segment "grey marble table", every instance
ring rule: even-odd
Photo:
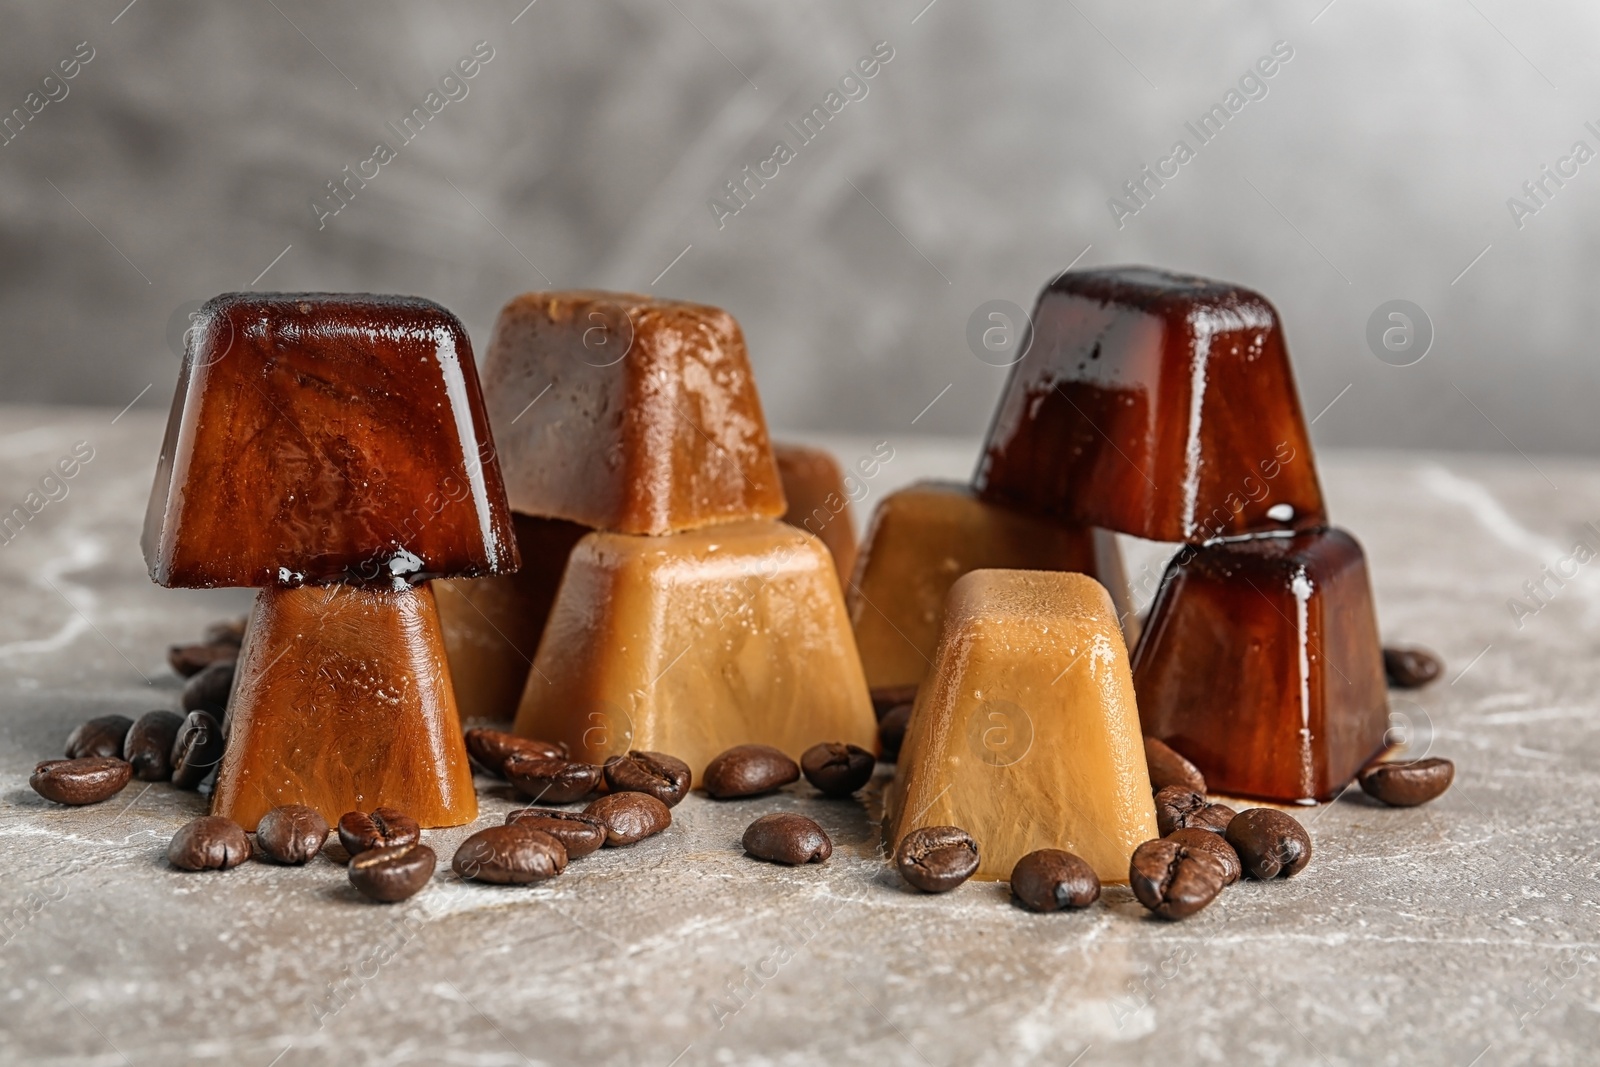
[[[765,800],[716,804],[691,796],[662,837],[586,859],[553,883],[529,889],[464,885],[445,872],[404,906],[364,905],[331,859],[293,870],[252,863],[226,874],[182,875],[163,861],[166,839],[204,806],[202,797],[138,782],[104,805],[73,810],[47,805],[27,788],[27,775],[86,716],[172,705],[177,691],[163,648],[249,603],[248,591],[168,592],[148,582],[136,543],[162,420],[142,412],[0,408],[0,507],[20,503],[79,441],[94,452],[0,553],[0,1061],[87,1064],[645,1064],[1101,1064],[1106,1063],[1537,1064],[1594,1062],[1600,1048],[1600,841],[1600,661],[1600,564],[1561,562],[1580,539],[1599,549],[1600,468],[1551,458],[1332,453],[1320,457],[1333,511],[1368,547],[1386,639],[1428,644],[1449,661],[1444,681],[1392,703],[1414,744],[1457,761],[1457,785],[1435,805],[1404,811],[1379,809],[1358,796],[1300,813],[1317,842],[1314,864],[1293,882],[1239,885],[1197,918],[1175,925],[1152,919],[1120,888],[1084,914],[1035,916],[1009,906],[1003,885],[970,883],[942,898],[906,892],[875,853],[880,778],[863,802],[818,802],[802,787]],[[789,872],[744,859],[736,842],[757,812],[799,809],[818,817],[837,842],[828,865]],[[905,438],[870,489],[873,498],[915,476],[967,474],[974,443]],[[1129,543],[1130,568],[1147,598],[1162,562],[1161,546]],[[512,799],[483,780],[483,826],[501,820]],[[469,829],[427,835],[444,858]],[[849,459],[870,442],[836,438],[826,441]],[[1541,607],[1523,585],[1545,580]]]

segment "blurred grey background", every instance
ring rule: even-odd
[[[117,0],[0,4],[0,115],[11,115],[0,157],[0,400],[165,408],[178,367],[173,347],[187,307],[219,291],[248,288],[388,291],[429,296],[459,313],[481,353],[501,303],[535,288],[627,288],[725,305],[744,323],[771,423],[785,430],[981,434],[1006,374],[969,350],[968,318],[990,299],[1029,306],[1041,285],[1068,264],[1151,263],[1231,279],[1265,291],[1284,315],[1307,415],[1321,444],[1579,452],[1600,451],[1600,378],[1592,354],[1600,244],[1600,162],[1575,158],[1576,141],[1600,152],[1600,77],[1591,55],[1600,21],[1595,5],[1476,0],[1396,5],[1367,0],[1248,3],[1006,2],[767,3],[689,0],[523,0],[467,5]],[[1366,339],[1373,311],[1394,298],[1418,304],[1432,324],[1426,359],[1404,368],[1379,360]],[[893,54],[808,144],[789,130],[876,47]],[[1116,219],[1108,201],[1183,138],[1196,154],[1132,213]],[[718,217],[708,203],[784,141],[795,153],[737,214]],[[1293,57],[1245,86],[1225,127],[1204,145],[1188,130],[1281,43]],[[369,166],[336,216],[326,184]],[[487,57],[470,79],[440,83],[474,48]],[[414,108],[430,109],[409,143],[392,130]],[[367,165],[382,140],[395,158]]]

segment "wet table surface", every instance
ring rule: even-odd
[[[448,857],[471,828],[428,832],[442,869],[418,897],[390,908],[362,903],[330,857],[288,870],[254,862],[227,873],[180,874],[163,860],[170,834],[205,807],[201,795],[136,782],[110,802],[77,810],[48,805],[27,788],[28,773],[85,717],[176,705],[178,682],[165,665],[165,646],[249,605],[249,591],[164,591],[149,583],[136,543],[163,419],[148,412],[0,408],[0,506],[9,511],[80,441],[94,454],[0,550],[0,1062],[103,1064],[668,1064],[1365,1063],[1478,1065],[1592,1062],[1600,1042],[1600,776],[1600,564],[1600,467],[1568,459],[1332,453],[1319,457],[1333,515],[1367,546],[1386,640],[1430,645],[1448,661],[1443,681],[1391,701],[1411,745],[1457,761],[1457,785],[1440,801],[1417,810],[1381,810],[1359,794],[1299,814],[1316,840],[1313,864],[1292,882],[1238,884],[1198,917],[1175,925],[1153,919],[1121,888],[1084,913],[1036,916],[1009,906],[1004,885],[970,883],[943,897],[916,895],[884,869],[875,828],[885,767],[863,802],[821,801],[802,784],[771,798],[718,804],[692,795],[661,837],[585,859],[549,885],[514,888],[463,884],[448,873]],[[799,810],[821,821],[837,845],[828,865],[787,871],[744,858],[737,842],[750,819],[769,810]],[[913,477],[967,475],[975,443],[904,438],[869,488],[868,504]],[[1128,542],[1129,574],[1148,600],[1168,549]],[[480,778],[483,827],[516,805],[504,788]],[[871,450],[868,439],[828,438],[846,461]]]

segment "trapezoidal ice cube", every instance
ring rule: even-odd
[[[501,310],[484,362],[485,392],[501,453],[511,506],[520,513],[568,520],[593,528],[636,534],[665,534],[722,522],[778,517],[786,506],[740,328],[732,316],[719,308],[623,293],[579,292],[524,293]]]
[[[901,749],[887,810],[891,848],[913,829],[953,824],[972,834],[980,850],[979,878],[1004,879],[1023,855],[1041,848],[1063,848],[1087,860],[1102,881],[1126,883],[1133,849],[1159,835],[1126,650],[1109,593],[1091,577],[1076,573],[994,569],[972,571],[951,586],[933,674],[919,692]]]
[[[467,333],[452,313],[429,301],[413,298],[341,294],[236,294],[216,296],[201,309],[185,356],[148,507],[142,544],[153,579],[165,586],[265,586],[273,583],[414,580],[425,576],[489,574],[516,570],[518,558]]]
[[[773,448],[787,505],[782,520],[818,536],[833,556],[841,582],[847,582],[853,570],[857,552],[850,493],[845,476],[836,458],[826,450],[802,445],[776,443]]]
[[[268,587],[258,594],[239,661],[227,719],[227,741],[212,800],[212,813],[228,816],[250,831],[271,807],[302,803],[317,810],[332,826],[343,813],[386,805],[400,809],[426,827],[461,825],[476,818],[477,805],[430,585],[382,589],[347,585]]]
[[[1104,527],[1144,539],[1196,543],[1222,536],[1326,525],[1326,513],[1278,316],[1266,298],[1239,286],[1139,267],[1064,273],[1041,293],[1034,313],[1029,346],[1009,379],[974,483],[985,497],[1083,525]]]
[[[1367,568],[1358,542],[1339,529],[1222,541],[1181,550],[1168,567],[1132,663],[1144,732],[1169,744],[1199,767],[1213,792],[1287,803],[1330,800],[1384,747],[1389,715],[1382,655]]]
[[[687,762],[697,777],[714,756],[735,744],[763,742],[797,758],[813,743],[837,740],[876,750],[876,725],[830,554],[817,538],[786,524],[772,520],[725,524],[663,537],[593,532],[575,546],[543,635],[515,725],[517,734],[569,745],[575,759],[596,763],[628,749],[664,751]]]
[[[1115,537],[1108,532],[1075,527],[982,500],[970,487],[954,482],[923,481],[885,496],[876,510],[846,598],[870,689],[884,704],[911,699],[914,690],[932,670],[948,591],[961,576],[980,568],[1073,571],[1089,574],[1108,588],[1125,627],[1137,626]]]

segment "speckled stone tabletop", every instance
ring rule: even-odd
[[[206,804],[201,796],[137,782],[107,803],[77,810],[47,804],[27,787],[28,773],[85,717],[175,705],[179,683],[164,664],[165,646],[249,605],[249,591],[163,591],[148,581],[136,541],[163,419],[146,412],[0,408],[0,510],[10,510],[81,440],[94,455],[0,552],[0,1063],[261,1065],[336,1064],[917,1064],[1290,1063],[1467,1065],[1593,1063],[1600,1054],[1600,730],[1600,567],[1576,542],[1600,551],[1600,467],[1547,457],[1326,453],[1319,460],[1333,515],[1367,546],[1386,640],[1428,644],[1448,661],[1440,683],[1392,699],[1395,723],[1414,746],[1457,761],[1455,788],[1423,809],[1382,810],[1359,794],[1297,813],[1316,840],[1313,864],[1292,882],[1238,884],[1200,915],[1178,924],[1153,919],[1119,887],[1082,914],[1031,915],[1009,905],[1004,884],[971,883],[939,898],[907,891],[880,859],[876,831],[883,772],[862,801],[821,801],[804,785],[764,799],[717,804],[692,795],[659,838],[587,858],[547,885],[518,888],[464,884],[448,873],[448,856],[471,828],[428,832],[442,869],[418,897],[388,908],[360,901],[331,857],[288,870],[254,862],[227,873],[183,874],[165,864],[166,840]],[[836,841],[828,865],[788,871],[746,859],[737,842],[752,817],[776,809],[815,816]],[[896,457],[869,486],[872,500],[915,476],[968,474],[975,443],[892,437]],[[1147,601],[1162,566],[1163,546],[1127,543],[1130,575]],[[480,778],[483,827],[515,805],[504,787]],[[868,441],[825,438],[847,461]]]

